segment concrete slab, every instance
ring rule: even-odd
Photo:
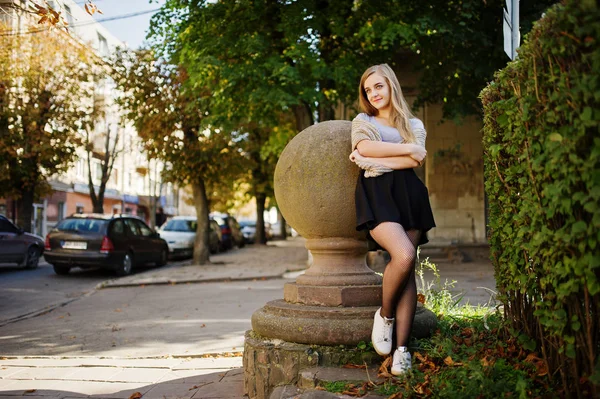
[[[78,397],[82,396],[86,397],[92,395],[106,397],[122,397],[128,399],[131,394],[135,392],[146,393],[150,388],[143,384],[119,383],[106,382],[88,381],[58,381],[54,388],[60,395],[67,396]]]
[[[179,364],[172,367],[172,370],[201,369],[227,369],[238,368],[243,366],[243,359],[240,355],[235,357],[217,357],[197,358],[187,359]]]
[[[185,369],[187,370],[168,371],[157,383],[181,383],[198,385],[206,383],[219,381],[224,378],[228,371],[221,369]]]
[[[35,368],[31,368],[23,369],[20,372],[10,375],[10,380],[25,380],[29,379],[42,380],[54,380],[69,379],[67,378],[80,370],[76,367],[44,368]]]
[[[196,385],[186,384],[171,384],[164,383],[153,386],[151,390],[144,394],[143,399],[188,399],[193,397],[198,391]]]
[[[55,380],[14,380],[4,386],[0,385],[0,394],[8,396],[13,395],[27,396],[28,394],[32,394],[36,396],[44,396],[55,397],[60,395],[56,390],[56,387],[59,382]]]
[[[197,392],[194,396],[194,398],[209,399],[237,399],[244,398],[244,393],[243,384],[232,384],[224,381],[205,385],[199,388]]]
[[[117,382],[112,378],[124,370],[122,368],[106,367],[87,367],[83,368],[80,368],[75,372],[69,376],[69,380],[86,381],[96,381]],[[125,381],[119,381],[122,382],[127,382]]]
[[[153,383],[159,381],[163,376],[170,371],[167,369],[161,369],[132,368],[128,369],[124,369],[108,379],[113,382],[147,383]]]
[[[0,366],[0,379],[2,379],[10,377],[10,376],[23,370],[27,370],[27,368],[21,367],[9,367],[1,365]]]

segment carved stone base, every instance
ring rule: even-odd
[[[275,387],[285,385],[297,385],[303,370],[315,367],[340,367],[346,364],[365,364],[372,365],[379,364],[382,358],[373,352],[365,352],[354,347],[322,346],[291,343],[276,339],[271,339],[259,336],[253,331],[247,331],[245,335],[245,342],[243,362],[244,372],[244,386],[246,395],[251,399],[267,399]]]

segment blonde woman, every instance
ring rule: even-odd
[[[401,87],[393,70],[386,64],[372,66],[367,69],[360,80],[359,101],[362,112],[353,121],[352,131],[353,151],[350,158],[366,171],[360,173],[356,188],[356,198],[357,230],[368,230],[371,238],[382,248],[389,252],[391,259],[384,272],[383,281],[382,307],[375,314],[372,335],[373,346],[379,355],[391,354],[394,331],[397,344],[393,354],[392,374],[400,375],[411,369],[411,356],[407,348],[416,309],[417,298],[415,270],[416,247],[428,241],[426,232],[435,226],[426,187],[416,175],[413,169],[423,163],[426,155],[425,144],[426,133],[422,122],[413,116],[402,94]]]

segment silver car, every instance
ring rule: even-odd
[[[39,236],[25,232],[20,228],[13,224],[9,219],[0,214],[0,263],[15,263],[28,269],[34,269],[38,267],[39,260],[44,250],[44,240]]]

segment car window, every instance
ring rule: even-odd
[[[0,232],[11,233],[15,233],[16,231],[16,229],[14,225],[8,221],[3,219],[0,219]]]
[[[223,226],[227,224],[226,223],[222,218],[218,217],[213,217],[213,219],[217,222],[219,226]]]
[[[151,236],[153,232],[152,231],[145,223],[139,220],[134,220],[134,221],[138,226],[141,233],[141,235],[146,237]]]
[[[171,219],[166,224],[161,230],[166,231],[189,232],[195,232],[197,227],[197,222],[193,220]]]
[[[128,233],[135,236],[140,236],[141,232],[138,226],[133,219],[124,219],[124,223],[127,228]]]
[[[63,231],[89,232],[96,233],[101,232],[103,228],[109,221],[101,219],[85,218],[73,218],[69,219],[65,219],[56,226],[56,230]]]
[[[121,237],[125,235],[125,228],[123,220],[115,220],[111,226],[110,231],[110,235],[113,237]]]

